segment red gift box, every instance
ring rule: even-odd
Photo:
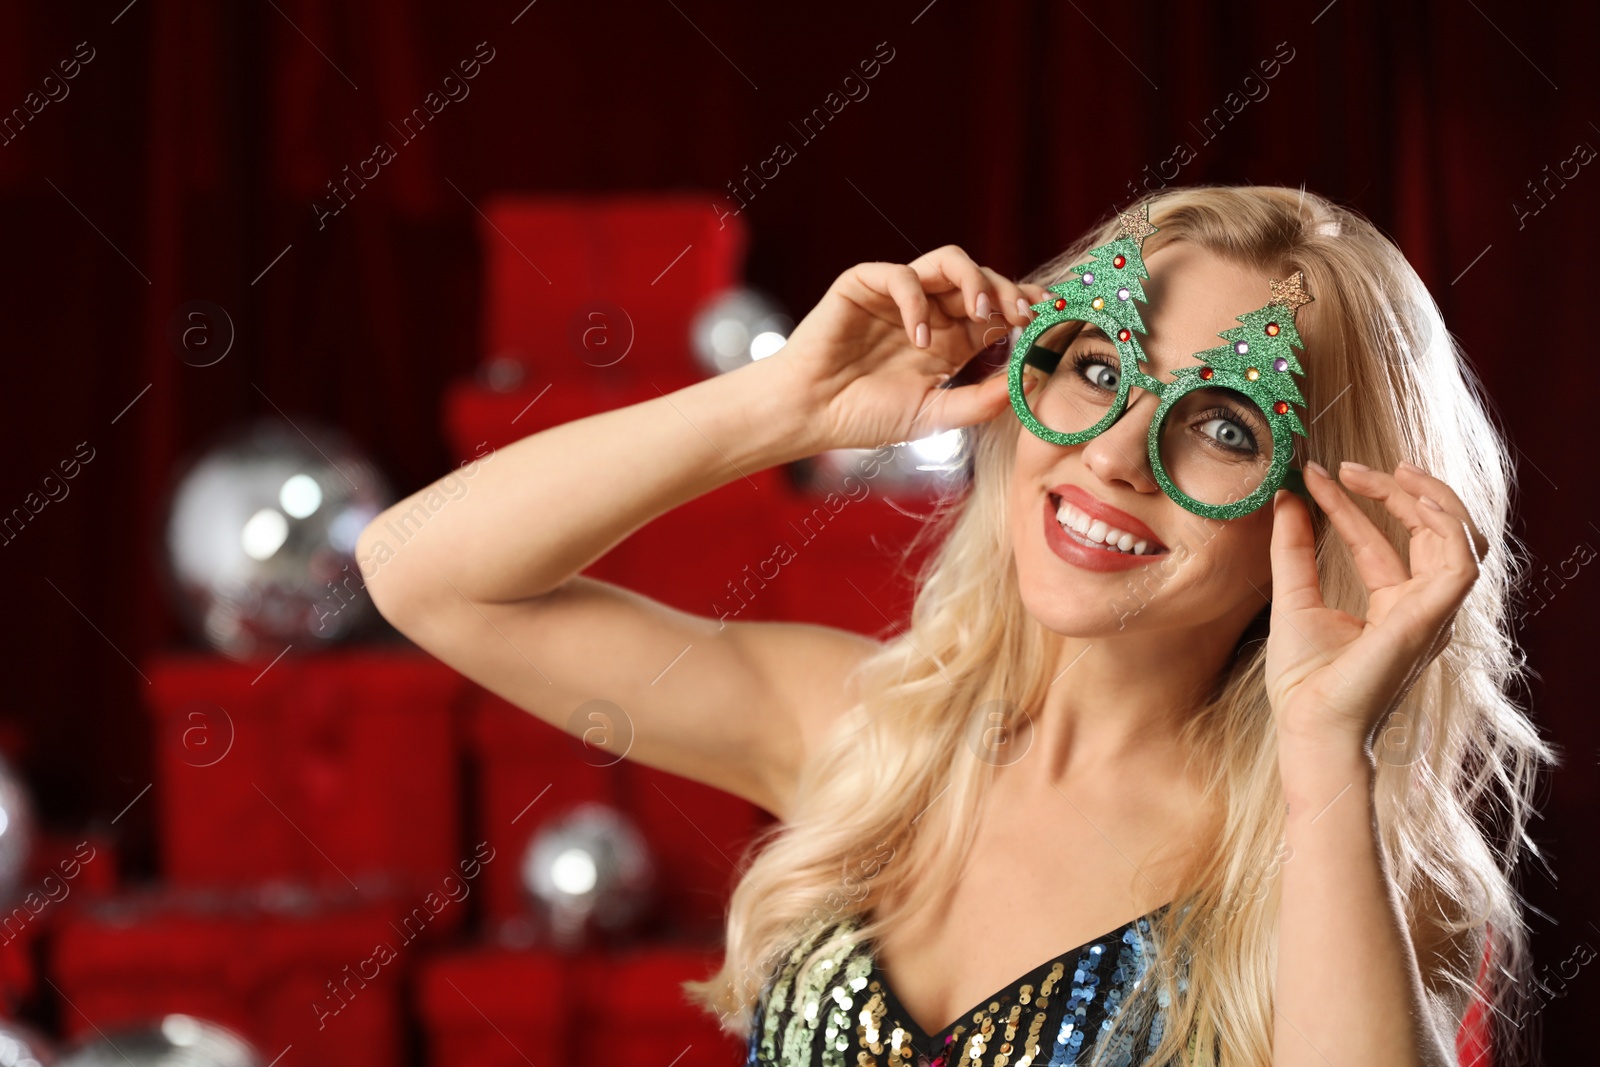
[[[517,951],[483,947],[430,959],[420,967],[416,987],[432,1067],[556,1067],[598,1064],[658,1063],[675,1067],[730,1067],[743,1061],[744,1045],[719,1029],[715,1018],[688,1001],[679,983],[708,977],[721,962],[717,950],[673,944],[655,944],[567,957],[541,950]]]
[[[782,466],[736,473],[726,484],[651,520],[583,570],[584,575],[618,584],[692,613],[715,617],[720,606],[740,611],[731,586],[749,582],[748,571],[773,552],[772,521],[793,494]],[[565,383],[503,394],[465,381],[452,387],[445,400],[446,432],[459,463],[459,477],[468,484],[481,465],[494,463],[494,451],[532,434],[574,420],[657,398],[662,394],[647,385],[603,390]],[[779,617],[782,604],[773,597],[740,616],[746,619]]]
[[[435,956],[420,963],[415,979],[416,1013],[423,1023],[429,1067],[526,1067],[530,1063],[550,1067],[577,1063],[569,1038],[579,1003],[571,960],[551,952],[477,948]]]
[[[637,946],[603,959],[584,986],[584,1010],[579,1014],[586,1024],[577,1042],[583,1064],[671,1063],[674,1067],[731,1067],[744,1061],[745,1044],[732,1035],[722,1033],[715,1016],[688,1001],[680,982],[708,978],[721,964],[720,949],[661,944]]]
[[[707,785],[631,761],[624,761],[617,789],[624,809],[631,816],[649,844],[658,872],[656,897],[674,932],[711,941],[721,937],[725,926],[725,909],[745,865],[743,854],[755,833],[772,822],[772,816],[748,802]]]
[[[715,196],[707,194],[640,194],[585,197],[494,196],[485,201],[479,232],[485,267],[484,311],[486,359],[510,358],[527,368],[527,381],[539,387],[550,381],[587,382],[657,381],[666,391],[703,377],[692,356],[689,336],[692,317],[709,296],[739,284],[748,235],[740,219],[717,212]]]
[[[233,891],[162,891],[123,896],[72,907],[51,944],[48,964],[63,1001],[59,1012],[69,1039],[115,1028],[137,1026],[171,1011],[215,1021],[239,1031],[270,1060],[292,1045],[295,1063],[333,1067],[391,1067],[402,1062],[401,978],[430,932],[403,931],[398,923],[418,904],[402,895],[330,894],[283,888],[274,896]]]
[[[489,866],[484,875],[485,914],[493,924],[508,924],[512,935],[525,926],[532,907],[523,893],[519,864],[528,844],[544,826],[586,801],[610,805],[629,818],[645,838],[657,873],[650,915],[642,921],[658,920],[679,933],[720,937],[726,904],[738,877],[740,858],[752,835],[772,819],[758,808],[719,790],[624,759],[615,762],[602,743],[586,751],[575,737],[544,722],[487,691],[480,691],[474,731],[480,793],[479,813],[484,835],[504,861]],[[611,710],[598,700],[592,707],[575,709],[587,730],[611,730]]]
[[[771,468],[735,479],[653,519],[614,548],[621,585],[680,610],[713,619],[738,617],[742,621],[783,618],[783,602],[778,598],[753,593],[762,580],[755,573],[772,553],[779,534],[774,527],[793,496],[782,468]]]
[[[616,806],[616,768],[599,766],[595,756],[587,763],[576,740],[488,691],[473,686],[472,734],[478,791],[478,824],[485,839],[494,847],[497,861],[484,870],[482,887],[484,914],[491,924],[522,921],[531,911],[524,898],[519,867],[526,844],[543,826],[584,802],[596,802]],[[596,719],[595,728],[608,728],[603,719]]]
[[[384,874],[425,882],[453,869],[458,851],[458,782],[452,708],[465,692],[466,679],[430,656],[410,651],[353,648],[317,656],[285,657],[277,662],[238,663],[202,654],[165,654],[144,667],[152,682],[147,707],[157,722],[156,787],[165,874],[178,884],[238,884],[282,878],[364,887]]]
[[[40,990],[35,964],[35,946],[63,914],[66,901],[106,895],[116,886],[117,870],[112,840],[104,832],[88,831],[71,837],[42,831],[29,852],[25,876],[0,913],[0,1009],[10,1014]]]
[[[914,576],[933,546],[927,542],[902,562],[902,552],[923,527],[934,506],[930,498],[904,495],[887,496],[871,489],[864,493],[852,485],[850,493],[821,491],[797,493],[786,502],[774,526],[783,551],[762,565],[760,574],[770,577],[773,591],[762,590],[760,596],[777,595],[783,618],[847,629],[881,639],[892,637],[907,627],[912,606]]]
[[[542,381],[535,385],[500,392],[471,379],[461,379],[448,386],[443,403],[444,432],[453,453],[461,465],[463,479],[470,482],[473,461],[492,463],[491,452],[539,431],[577,419],[628,406],[672,392],[683,385],[663,386],[660,392],[649,385],[632,382],[598,384]]]

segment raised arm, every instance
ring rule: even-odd
[[[462,493],[451,475],[393,505],[368,526],[357,545],[368,587],[380,611],[414,642],[488,689],[559,728],[581,731],[568,717],[589,699],[611,700],[627,714],[628,758],[728,790],[782,816],[799,767],[838,712],[854,701],[848,674],[877,644],[861,635],[810,624],[720,621],[672,609],[648,597],[577,573],[651,519],[704,493],[770,466],[836,447],[876,447],[994,416],[1007,404],[1004,376],[956,389],[938,388],[983,346],[987,333],[1026,321],[1019,288],[948,247],[907,266],[863,263],[840,276],[778,354],[677,391],[537,432],[483,458]],[[446,499],[402,546],[386,544],[384,534],[431,495]],[[750,507],[772,506],[751,489]]]

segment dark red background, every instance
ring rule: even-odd
[[[801,315],[842,268],[860,259],[904,260],[947,241],[1014,275],[1049,257],[1186,140],[1198,153],[1174,180],[1299,184],[1357,207],[1396,239],[1438,298],[1519,450],[1521,530],[1543,575],[1600,538],[1596,524],[1590,329],[1600,175],[1587,165],[1535,215],[1528,185],[1599,137],[1593,12],[1506,2],[1192,3],[1167,14],[1147,5],[906,3],[753,5],[687,0],[603,6],[556,0],[434,5],[408,0],[215,4],[201,0],[113,0],[90,5],[8,5],[0,13],[0,108],[9,111],[84,40],[96,57],[0,154],[6,256],[0,304],[5,350],[3,509],[14,507],[85,440],[98,456],[3,554],[10,592],[3,710],[10,742],[49,820],[65,828],[110,820],[152,780],[149,730],[129,661],[185,640],[152,568],[157,500],[176,459],[239,419],[280,411],[346,427],[407,492],[448,469],[438,399],[480,361],[478,203],[491,193],[722,189],[786,140],[799,150],[741,214],[753,237],[747,275]],[[1580,945],[1600,943],[1600,862],[1586,842],[1600,816],[1593,686],[1578,665],[1593,656],[1596,576],[1584,567],[1525,626],[1535,718],[1565,753],[1534,829],[1549,862],[1525,869],[1538,955],[1553,970]],[[319,230],[311,204],[483,40],[496,58],[343,212]],[[226,307],[239,332],[231,355],[208,369],[182,363],[166,339],[173,312],[192,299]],[[1585,968],[1540,1015],[1550,1058],[1585,1048],[1578,1005],[1594,1000],[1600,979]],[[791,129],[883,42],[895,57],[810,144]],[[1194,128],[1282,42],[1295,56],[1210,142]],[[140,803],[118,825],[134,876],[151,867],[153,805]]]

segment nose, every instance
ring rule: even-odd
[[[1148,458],[1147,443],[1151,420],[1159,405],[1159,397],[1135,385],[1131,390],[1127,405],[1118,419],[1098,435],[1083,444],[1082,461],[1095,476],[1105,483],[1121,483],[1139,492],[1160,492],[1160,487],[1153,474]]]

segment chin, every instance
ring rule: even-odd
[[[1027,611],[1046,628],[1063,636],[1090,638],[1125,632],[1133,618],[1155,606],[1151,600],[1167,582],[1150,568],[1104,572],[1079,570],[1061,561],[1042,546],[1028,546],[1029,557],[1018,561],[1019,594]]]

